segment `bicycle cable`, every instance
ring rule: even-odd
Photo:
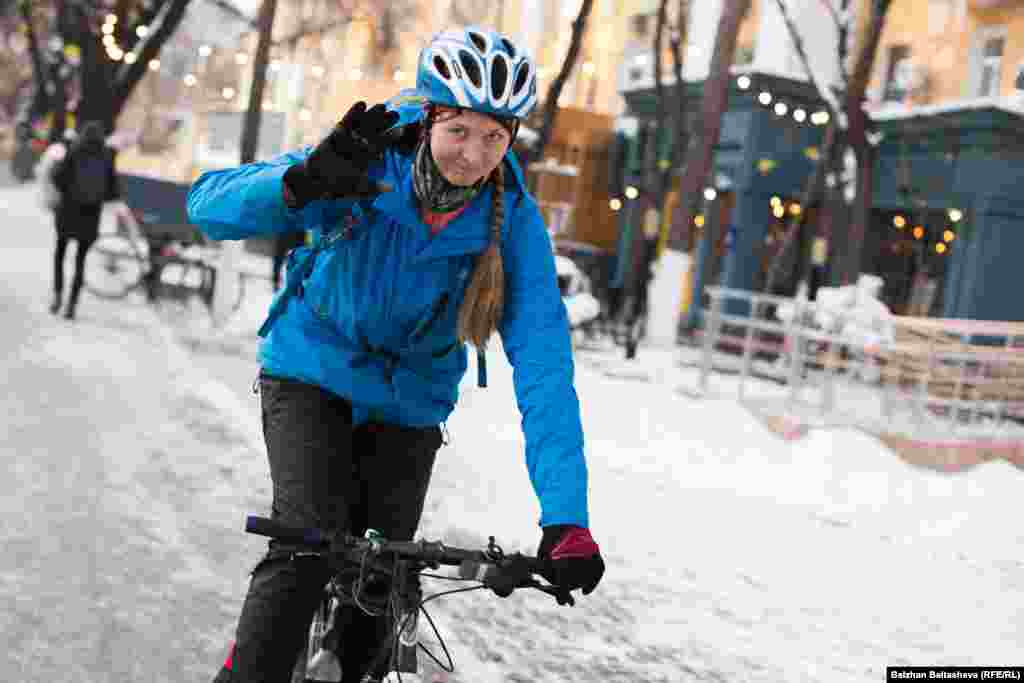
[[[360,597],[364,589],[364,581],[367,575],[367,560],[370,554],[368,549],[362,555],[359,574],[352,584],[351,593],[354,604],[368,616],[383,616],[386,612],[386,607],[375,610],[364,605]],[[393,582],[394,576],[393,571],[390,577]]]

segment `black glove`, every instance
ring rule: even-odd
[[[584,595],[590,594],[596,587],[603,576],[605,565],[599,550],[588,529],[572,525],[554,525],[544,527],[542,539],[537,552],[537,557],[545,562],[540,574],[552,584],[568,590],[582,589]]]
[[[377,104],[367,110],[365,101],[354,104],[328,136],[318,144],[304,161],[289,168],[283,178],[286,188],[285,198],[291,208],[299,208],[316,199],[373,197],[390,189],[388,185],[375,182],[366,177],[371,163],[381,158],[386,142],[384,133],[400,119],[397,112],[387,110],[384,104]]]

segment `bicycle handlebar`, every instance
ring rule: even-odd
[[[331,535],[320,530],[292,527],[270,519],[251,515],[246,518],[246,532],[308,546],[313,552],[327,557],[338,556],[350,562],[358,562],[368,553],[374,555],[389,554],[401,559],[418,561],[430,566],[443,565],[459,567],[461,577],[478,581],[504,598],[518,588],[534,588],[554,596],[560,604],[574,605],[570,591],[538,581],[534,575],[540,575],[543,562],[537,558],[516,553],[506,556],[491,538],[487,550],[472,550],[449,546],[439,541],[392,541],[385,539],[362,538],[349,535]]]

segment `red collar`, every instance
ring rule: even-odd
[[[450,212],[441,213],[426,211],[422,211],[422,219],[430,228],[432,235],[436,235],[467,208],[468,203]]]

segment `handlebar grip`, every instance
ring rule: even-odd
[[[316,546],[329,544],[329,540],[323,532],[318,529],[309,529],[289,526],[271,519],[252,515],[246,517],[245,531],[249,533],[273,538],[278,540],[299,543],[305,545]]]

